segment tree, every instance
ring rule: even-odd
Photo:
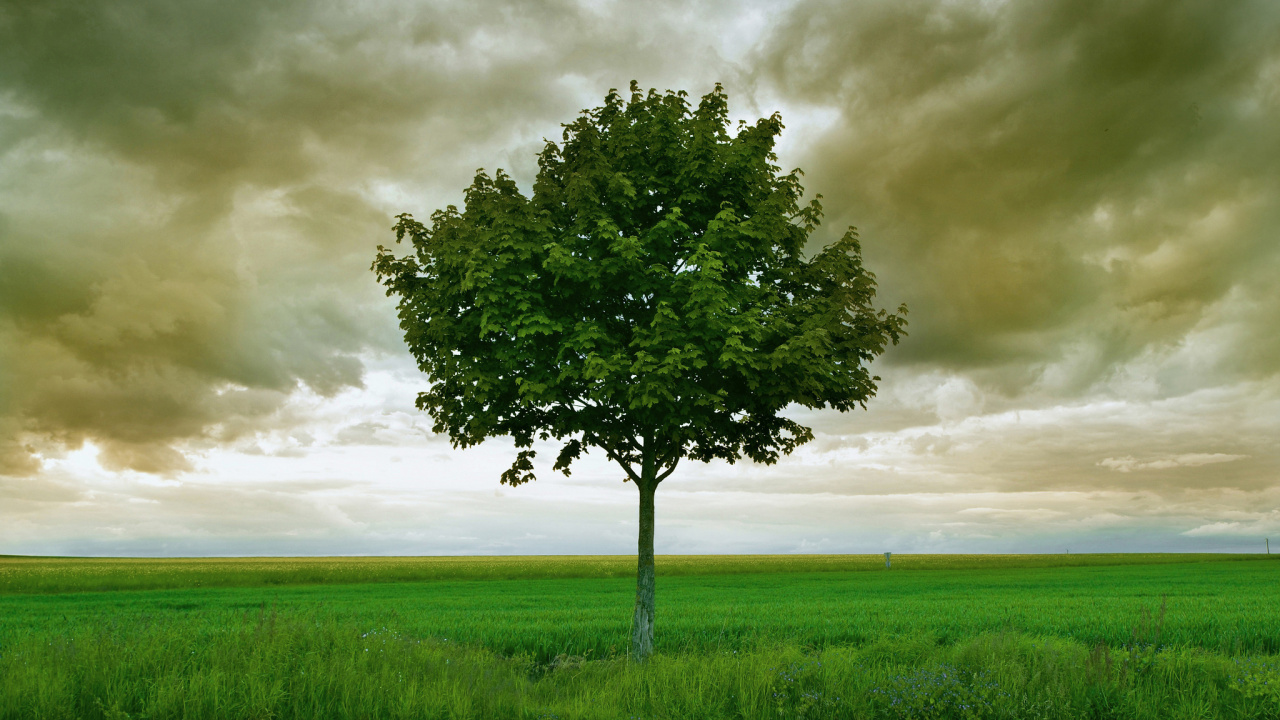
[[[685,92],[642,93],[633,81],[628,100],[612,89],[603,103],[564,126],[562,144],[547,141],[531,197],[524,197],[508,174],[478,171],[460,212],[454,205],[433,213],[426,225],[403,213],[394,227],[397,243],[409,238],[414,253],[399,257],[380,245],[372,268],[397,302],[405,342],[432,384],[416,400],[457,448],[471,447],[493,436],[511,435],[519,452],[500,482],[514,486],[533,480],[534,441],[561,441],[554,469],[569,474],[572,463],[593,447],[618,464],[639,492],[638,572],[631,655],[641,661],[653,651],[654,591],[654,492],[683,459],[736,461],[743,457],[768,465],[813,437],[810,429],[780,414],[790,405],[847,411],[864,404],[877,390],[868,363],[905,334],[905,305],[896,314],[874,309],[875,275],[863,268],[856,229],[809,257],[804,250],[823,213],[817,198],[803,205],[799,170],[781,174],[772,148],[784,125],[777,114],[729,132],[727,97],[719,84],[692,109]]]

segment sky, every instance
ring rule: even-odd
[[[529,193],[542,140],[628,82],[700,96],[723,82],[734,119],[782,114],[779,165],[803,168],[806,191],[822,194],[827,216],[814,247],[858,226],[883,308],[909,305],[909,336],[874,363],[881,387],[864,412],[790,410],[817,438],[774,466],[685,463],[657,492],[657,553],[736,553],[1264,551],[1264,537],[1280,538],[1280,3],[1141,0],[766,2],[140,0],[134,3],[0,0],[0,554],[116,555],[623,554],[636,551],[636,490],[596,452],[562,477],[541,452],[537,481],[512,489],[497,482],[515,452],[506,438],[458,451],[412,405],[425,384],[402,341],[393,306],[369,269],[377,244],[391,244],[393,216],[458,205],[477,168],[504,168]]]

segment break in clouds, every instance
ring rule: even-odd
[[[1280,335],[1280,8],[1269,2],[1056,2],[541,3],[0,2],[0,487],[9,545],[94,551],[92,527],[132,542],[165,537],[191,552],[312,551],[402,552],[627,551],[629,531],[573,534],[565,524],[630,519],[634,499],[605,465],[572,482],[543,471],[536,486],[493,496],[509,448],[499,442],[460,454],[429,434],[410,402],[420,382],[399,339],[392,304],[367,270],[376,244],[390,242],[391,216],[458,203],[476,167],[505,167],[528,189],[543,138],[559,138],[559,124],[629,81],[701,95],[722,80],[735,115],[750,119],[779,110],[786,122],[780,164],[805,168],[806,187],[825,196],[827,241],[857,224],[885,306],[910,305],[910,337],[878,363],[883,388],[866,413],[801,415],[820,437],[779,467],[687,466],[667,484],[670,550],[877,550],[877,521],[919,530],[896,541],[920,549],[1056,549],[1066,538],[1158,534],[1193,548],[1279,531]],[[316,540],[312,545],[254,545],[282,533]],[[484,545],[510,525],[508,545]]]

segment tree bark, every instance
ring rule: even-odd
[[[632,661],[643,662],[652,654],[654,637],[655,593],[654,537],[655,513],[656,473],[651,462],[645,462],[640,482],[636,484],[639,490],[639,522],[636,602],[633,620],[631,655]]]

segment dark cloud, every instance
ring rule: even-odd
[[[1114,3],[1068,0],[1046,3],[812,2],[799,3],[759,50],[757,78],[794,102],[838,111],[834,124],[807,149],[808,185],[823,192],[835,216],[862,226],[888,298],[906,298],[912,309],[912,337],[893,358],[956,368],[990,368],[1016,392],[1036,381],[1035,364],[1058,360],[1070,346],[1086,342],[1096,352],[1079,379],[1085,387],[1151,347],[1176,344],[1233,292],[1254,308],[1272,307],[1272,283],[1261,279],[1280,270],[1275,232],[1280,216],[1280,136],[1273,121],[1280,103],[1280,8],[1271,3],[1158,2]],[[1236,348],[1248,354],[1256,337],[1269,336],[1261,316]],[[1269,374],[1280,368],[1274,361],[1250,364],[1251,371]]]
[[[417,377],[379,354],[404,356],[391,306],[368,271],[374,245],[389,242],[390,216],[457,203],[475,168],[506,166],[527,189],[542,138],[628,80],[699,93],[724,80],[736,114],[784,113],[783,164],[803,166],[808,188],[825,196],[830,232],[858,224],[886,306],[910,303],[911,336],[884,359],[882,391],[867,414],[801,413],[820,439],[778,467],[690,465],[671,481],[692,486],[673,532],[697,547],[766,549],[781,516],[805,543],[815,524],[846,533],[850,517],[884,517],[865,542],[918,525],[916,547],[956,549],[950,538],[1041,532],[1048,521],[1065,538],[1159,523],[1199,535],[1261,527],[1275,518],[1238,515],[1273,497],[1280,312],[1280,169],[1280,7],[1268,2],[996,3],[802,0],[791,6],[716,3],[518,2],[0,2],[0,475],[35,475],[2,483],[8,536],[34,548],[60,533],[92,547],[128,517],[123,537],[180,539],[194,552],[219,533],[245,545],[289,527],[351,552],[350,538],[413,527],[458,506],[443,534],[488,538],[483,523],[520,528],[514,506],[439,493],[431,507],[400,503],[451,482],[489,483],[509,461],[509,444],[442,456],[409,406]],[[633,537],[602,520],[601,507],[625,509],[614,469],[598,468],[521,498],[524,508],[590,500],[562,532]],[[342,487],[287,486],[278,479],[326,477],[346,457]],[[403,473],[393,489],[361,485],[365,478]],[[175,475],[196,468],[181,484],[112,470]],[[408,546],[487,553],[487,544]],[[386,446],[422,453],[382,464]],[[70,452],[90,440],[99,452]]]
[[[362,384],[364,354],[400,348],[390,307],[367,271],[374,245],[387,241],[391,214],[455,201],[475,167],[507,156],[502,149],[525,147],[513,170],[530,175],[535,145],[581,107],[583,86],[593,99],[636,73],[679,62],[655,48],[680,42],[671,6],[658,6],[667,24],[628,22],[623,8],[592,10],[565,1],[403,4],[185,2],[150,0],[125,5],[91,2],[7,3],[0,6],[0,342],[1,473],[29,474],[40,467],[32,452],[95,441],[107,467],[176,473],[192,468],[180,445],[187,440],[227,441],[281,422],[281,406],[301,387],[325,397]]]

